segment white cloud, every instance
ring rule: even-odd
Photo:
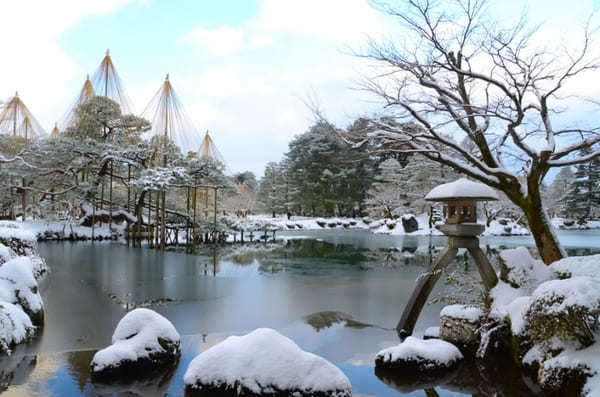
[[[380,36],[385,27],[377,12],[364,0],[307,0],[300,2],[292,0],[260,0],[258,14],[236,26],[222,26],[212,29],[198,27],[184,36],[183,40],[197,48],[196,55],[200,61],[209,60],[210,66],[204,69],[191,71],[185,76],[178,76],[177,86],[183,86],[182,99],[200,130],[209,129],[232,171],[252,170],[260,175],[266,162],[281,160],[289,141],[293,136],[304,132],[313,121],[313,117],[301,100],[309,91],[316,90],[328,116],[334,121],[345,124],[369,106],[363,100],[366,94],[351,90],[353,79],[365,64],[360,60],[341,51],[346,47],[359,47],[369,35]],[[206,57],[210,54],[223,56],[220,58]]]
[[[58,40],[63,33],[88,16],[111,13],[134,0],[107,0],[101,1],[58,0],[54,1],[7,1],[2,3],[2,23],[0,23],[0,37],[3,37],[2,44],[3,59],[0,63],[0,98],[6,99],[18,91],[23,100],[45,128],[50,129],[54,120],[61,117],[65,112],[64,105],[75,98],[70,86],[74,75],[81,75],[78,65],[58,46]]]
[[[302,1],[290,0],[260,0],[260,10],[256,19],[250,22],[249,26],[259,31],[278,32],[313,37],[330,40],[342,43],[355,44],[369,35],[379,35],[382,31],[382,23],[378,14],[365,0],[306,0]]]
[[[184,37],[184,41],[192,43],[214,55],[221,56],[230,55],[239,51],[245,46],[245,40],[244,33],[240,30],[232,28],[228,26],[221,26],[214,29],[207,29],[200,27],[188,33]]]

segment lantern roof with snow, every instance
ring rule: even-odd
[[[456,181],[440,185],[434,188],[425,196],[425,200],[430,201],[438,201],[442,202],[447,201],[463,200],[486,201],[491,201],[498,200],[498,196],[494,189],[482,183],[471,181],[465,178],[461,178]]]

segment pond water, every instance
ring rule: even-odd
[[[276,244],[259,243],[189,254],[132,248],[116,243],[39,243],[39,250],[52,270],[41,285],[46,313],[46,323],[42,334],[36,341],[16,349],[12,356],[0,359],[0,385],[7,395],[58,396],[111,394],[179,396],[183,394],[183,374],[189,362],[200,352],[234,334],[243,334],[259,327],[270,327],[293,339],[301,348],[324,357],[341,368],[349,378],[357,396],[437,395],[442,396],[459,396],[473,394],[466,388],[447,386],[424,390],[389,386],[374,375],[373,357],[380,349],[399,343],[394,328],[419,275],[443,247],[446,238],[422,236],[380,236],[361,231],[282,232],[286,240]],[[182,358],[175,372],[160,379],[142,381],[132,385],[93,385],[89,378],[89,364],[95,351],[108,345],[117,322],[129,309],[140,306],[149,307],[167,317],[182,335]],[[600,231],[583,232],[562,232],[559,237],[572,254],[600,253]],[[534,246],[528,237],[494,237],[481,240],[492,257],[498,248],[520,245]],[[414,334],[421,335],[427,326],[437,325],[442,302],[425,306]],[[471,263],[460,255],[448,271],[474,272]],[[440,282],[432,296],[440,295],[449,288]]]

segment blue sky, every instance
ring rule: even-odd
[[[210,130],[231,171],[251,170],[260,175],[267,161],[280,161],[291,137],[306,130],[313,119],[301,99],[315,91],[327,116],[344,126],[360,114],[369,114],[378,108],[372,97],[355,90],[357,77],[368,70],[365,62],[348,54],[347,48],[360,48],[368,34],[377,38],[388,33],[395,27],[362,0],[224,0],[219,1],[165,0],[110,0],[98,1],[56,0],[51,2],[23,1],[2,4],[3,22],[0,26],[5,54],[11,54],[0,63],[0,100],[8,98],[16,90],[48,131],[60,120],[76,96],[87,74],[94,72],[106,49],[110,48],[113,60],[137,111],[142,111],[167,74],[199,131]],[[512,19],[526,4],[532,21],[546,21],[546,29],[556,37],[567,35],[592,7],[593,1],[566,2],[555,0],[497,0],[490,7],[499,19]]]

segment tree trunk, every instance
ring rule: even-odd
[[[567,256],[560,244],[548,217],[543,208],[540,200],[533,202],[525,208],[522,208],[527,219],[530,230],[534,238],[536,246],[542,260],[548,265]]]

